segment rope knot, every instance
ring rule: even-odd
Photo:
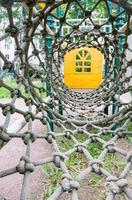
[[[9,34],[13,37],[16,37],[18,34],[18,30],[16,26],[8,26],[5,30],[6,33],[11,33]]]
[[[16,168],[19,173],[22,174],[26,174],[24,173],[28,172],[32,173],[33,172],[35,168],[33,164],[32,164],[27,156],[22,156],[19,163]]]
[[[26,66],[26,64],[24,63],[20,65],[20,68],[21,70],[25,68]]]
[[[38,56],[39,55],[39,51],[36,49],[35,48],[32,52],[33,55]]]
[[[68,192],[66,191],[71,192],[70,182],[72,179],[71,175],[69,174],[64,174],[62,177],[61,185],[63,189],[64,192]]]
[[[65,154],[57,152],[53,154],[53,161],[56,167],[60,168],[61,164],[61,162],[64,162],[67,158],[65,155]]]
[[[10,139],[9,134],[8,136],[7,132],[5,128],[1,126],[0,129],[0,140],[2,140],[4,142],[8,142]]]
[[[40,104],[37,105],[37,109],[40,113],[41,112],[43,108],[44,107]],[[42,119],[43,119],[43,118],[42,117]]]
[[[84,133],[84,132],[83,128],[78,127],[77,129],[77,133]]]
[[[5,104],[4,106],[3,104],[2,111],[2,112],[5,117],[8,113],[8,111],[11,115],[12,114],[15,112],[15,106],[11,104]]]
[[[106,148],[107,149],[109,153],[115,153],[114,146],[115,146],[114,142],[108,142],[104,144],[103,147],[104,148]]]
[[[11,93],[11,97],[14,98],[12,97],[17,96],[19,99],[21,95],[21,93],[19,89],[14,89]]]
[[[47,142],[51,144],[53,139],[55,140],[56,138],[54,134],[54,132],[48,132],[46,136],[45,135],[45,140],[46,138]]]
[[[92,171],[98,174],[99,175],[103,174],[102,173],[100,168],[102,167],[103,162],[100,160],[97,159],[90,161],[89,166],[93,167],[92,168]]]
[[[66,179],[71,180],[72,180],[72,176],[68,173],[64,173],[66,174],[63,174],[61,180],[62,178],[62,180],[66,178]]]
[[[46,125],[46,120],[44,115],[41,119],[40,119],[43,125]]]
[[[28,111],[29,112],[25,112],[24,115],[24,117],[27,122],[29,122],[30,118],[32,120],[34,120],[34,117],[32,113]]]
[[[41,10],[39,10],[36,15],[37,16],[41,19],[44,18],[44,12]],[[43,34],[45,34],[47,34],[46,33],[46,29],[45,32],[45,33],[44,32],[43,30]]]
[[[115,133],[116,134],[120,137],[118,138],[123,138],[125,136],[124,131],[126,129],[117,129]]]
[[[25,19],[23,23],[25,26],[29,28],[30,27],[32,27],[32,21],[28,19]]]
[[[46,92],[45,91],[45,90],[42,86],[40,89],[39,87],[39,92],[42,93]],[[42,72],[39,72],[38,75],[42,75],[40,73]]]
[[[92,135],[89,136],[89,137],[91,140],[91,142],[97,142],[99,137],[98,135],[94,134]]]
[[[71,130],[65,130],[64,133],[65,131],[65,136],[67,139],[71,139],[71,137],[73,134]]]
[[[132,162],[132,152],[129,152],[127,155],[127,162]]]
[[[83,152],[83,148],[85,148],[86,150],[87,146],[85,144],[79,143],[75,146],[77,152],[83,153],[81,152]]]
[[[80,186],[78,181],[72,180],[72,178],[70,174],[64,174],[62,177],[62,179],[61,184],[64,192],[69,192],[69,193],[73,191],[71,190],[75,190],[73,189],[78,190],[79,189],[79,185]]]
[[[8,70],[9,71],[13,70],[14,66],[14,64],[10,62],[5,62],[3,66],[3,70]]]
[[[36,140],[36,136],[35,133],[34,133],[30,131],[27,132],[25,132],[23,137],[22,138],[24,142],[24,144],[26,144],[27,145],[30,139],[32,143]]]
[[[132,122],[132,114],[131,115],[130,113],[129,118]],[[132,90],[132,86],[131,85],[131,89],[130,92]]]
[[[21,48],[17,48],[14,53],[15,57],[16,55],[21,56],[23,54],[23,50]]]
[[[58,119],[57,120],[56,118],[55,123],[58,127],[61,127],[61,121]]]
[[[25,1],[27,6],[30,8],[34,7],[36,4],[37,0],[27,0]]]
[[[26,100],[25,98],[25,102],[26,106],[28,106],[32,104],[33,102],[31,98],[27,98]]]
[[[109,188],[114,194],[118,194],[123,192],[124,188],[125,186],[126,188],[128,184],[126,179],[118,179],[118,178],[114,176],[110,176],[106,179],[107,183],[107,184]]]
[[[123,179],[119,179],[117,182],[118,187],[123,188],[127,186],[128,184],[127,180],[122,178]]]
[[[70,182],[72,190],[74,189],[77,190],[79,189],[80,185],[78,181],[72,181]]]
[[[24,35],[23,42],[28,42],[26,43],[30,42],[30,37],[29,36],[25,36]]]
[[[109,129],[108,130],[106,126],[105,128],[101,130],[102,135],[103,134],[106,134],[107,133]]]

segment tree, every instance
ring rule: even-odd
[[[85,16],[85,12],[81,9],[80,4],[85,10],[86,11],[90,12],[99,1],[97,0],[81,0],[79,1],[72,1],[69,7],[69,10],[67,15],[69,16],[66,16],[70,19],[75,19],[84,18]],[[92,16],[98,18],[105,18],[107,13],[106,5],[105,2],[100,2],[92,12]]]
[[[14,23],[15,21],[16,25],[19,25],[21,21],[21,17],[19,17],[23,14],[21,14],[22,12],[22,8],[18,3],[14,3],[14,6],[12,8]],[[7,19],[8,15],[7,13],[7,9],[2,7],[0,7],[0,22],[1,22]]]

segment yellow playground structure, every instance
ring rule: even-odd
[[[44,8],[45,7],[45,3],[38,3],[38,4],[40,8]]]
[[[95,48],[94,48],[82,47],[84,48],[80,48],[72,50],[66,53],[64,57],[64,82],[69,88],[78,89],[91,89],[96,88],[101,84],[103,76],[103,55],[100,51]]]

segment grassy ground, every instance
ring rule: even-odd
[[[84,196],[88,197],[87,196],[89,193],[91,195],[91,199],[89,196],[89,200],[94,199],[102,200],[106,199],[106,189],[103,185],[103,183],[104,177],[98,175],[94,173],[92,173],[88,179],[80,183],[82,187],[79,191],[80,195],[80,199],[88,199],[82,197]],[[44,184],[45,189],[44,187],[43,199],[48,199],[50,196],[55,190],[59,184],[61,179],[62,174],[61,170],[57,168],[52,164],[46,164],[48,165],[44,165],[42,169],[47,177],[47,179]],[[126,164],[125,159],[122,159],[118,154],[110,153],[105,156],[104,164],[103,162],[103,167],[112,174],[118,176],[120,173],[124,168]],[[75,152],[70,157],[66,164],[69,170],[73,177],[74,177],[79,174],[79,172],[86,168],[88,164],[85,158],[82,154]],[[99,142],[95,142],[88,145],[88,149],[89,153],[93,156],[94,159],[97,159],[100,154],[102,150],[102,146]],[[60,138],[57,142],[59,145],[61,151],[63,152],[67,151],[73,147],[74,145],[72,141],[65,138]],[[81,142],[85,141],[87,137],[82,134],[78,134],[77,133],[76,138]],[[108,135],[104,135],[103,134],[102,139],[106,141],[109,141],[111,137]],[[127,137],[127,142],[132,145],[132,137]],[[128,127],[128,131],[132,131],[132,123],[130,123]],[[121,200],[126,199],[122,195],[119,199]],[[65,196],[64,199],[68,199]],[[92,196],[94,193],[95,197],[93,195],[93,199]],[[92,132],[95,134],[95,131]]]
[[[13,78],[9,77],[7,77],[3,79],[4,83],[8,85],[9,86],[14,89],[17,88],[17,84],[15,79],[12,77]],[[3,87],[0,87],[0,99],[5,98],[10,98],[10,91]],[[38,87],[42,87],[42,83],[39,81],[37,81],[33,84]],[[21,93],[26,96],[28,94],[26,94],[24,86],[22,86],[21,89]],[[39,92],[37,89],[36,91],[38,94],[39,96]],[[44,95],[45,97],[45,92]]]
[[[4,88],[5,87],[0,87],[0,98],[9,98],[10,96],[10,91]],[[15,79],[13,78],[5,78],[4,81],[6,84],[13,88],[16,88],[16,84],[17,86]]]

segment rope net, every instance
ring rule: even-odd
[[[115,0],[111,1],[105,0],[94,0],[92,6],[85,6],[84,1],[72,0],[54,1],[56,0],[45,1],[45,8],[38,9],[37,1],[33,1],[27,0],[14,2],[1,0],[1,5],[7,16],[6,21],[6,28],[1,32],[0,41],[11,38],[15,44],[13,60],[8,59],[1,49],[0,56],[3,62],[2,71],[0,78],[0,87],[5,89],[10,92],[10,103],[0,103],[0,108],[4,117],[4,121],[0,128],[0,143],[3,148],[13,138],[21,138],[27,148],[25,155],[22,156],[17,166],[0,171],[0,178],[18,173],[23,175],[23,181],[20,200],[24,200],[28,199],[28,183],[29,179],[36,167],[42,165],[53,164],[55,168],[60,169],[62,177],[58,177],[58,183],[57,187],[48,199],[53,200],[61,199],[61,196],[66,199],[63,195],[69,195],[69,199],[75,200],[79,199],[79,192],[82,180],[87,179],[94,173],[102,177],[106,187],[106,199],[111,200],[115,199],[117,195],[125,194],[126,198],[132,199],[132,191],[128,180],[132,167],[132,152],[127,151],[118,146],[118,140],[127,138],[131,136],[131,132],[128,128],[132,118],[131,95],[131,84],[132,76],[131,72],[132,58],[132,50],[128,41],[132,33],[131,19],[132,7],[129,2]],[[105,73],[102,84],[95,90],[80,91],[72,90],[65,85],[63,79],[64,54],[76,48],[83,47],[94,47],[103,53],[105,62]],[[53,152],[48,158],[37,161],[31,159],[31,153],[32,143],[39,139],[45,140],[53,147]],[[105,159],[108,154],[118,154],[120,159],[125,159],[125,164],[119,174],[110,171],[104,164]],[[85,161],[85,166],[75,175],[70,167],[68,167],[68,160],[76,152],[79,160],[81,156]],[[22,126],[11,131],[10,126],[12,116],[17,113],[22,117],[23,121]],[[48,130],[41,134],[34,132],[33,124],[36,119]],[[14,10],[15,5],[24,8],[20,22],[14,20]],[[13,72],[16,83],[15,88],[5,82],[5,78],[9,72]],[[16,102],[18,98],[22,98],[27,107],[27,111],[16,107]],[[99,144],[99,155],[94,156],[90,151],[91,144],[95,146],[95,150]],[[59,18],[56,11],[61,5],[63,8],[63,13]],[[129,93],[130,101],[123,101],[121,96]],[[60,143],[63,139],[66,143],[69,149],[62,149]],[[112,13],[110,3],[114,6],[115,10],[120,8],[118,12]],[[27,125],[27,130],[22,132],[23,125]],[[104,10],[100,12],[100,5],[103,5]],[[86,24],[86,28],[81,28],[82,23]],[[68,27],[68,32],[64,31],[64,27]],[[71,18],[80,20],[72,22]],[[35,84],[37,78],[41,83]],[[83,136],[83,141],[78,138]],[[103,20],[96,20],[100,17]],[[75,9],[76,13],[71,11]],[[47,93],[47,98],[44,97]]]

